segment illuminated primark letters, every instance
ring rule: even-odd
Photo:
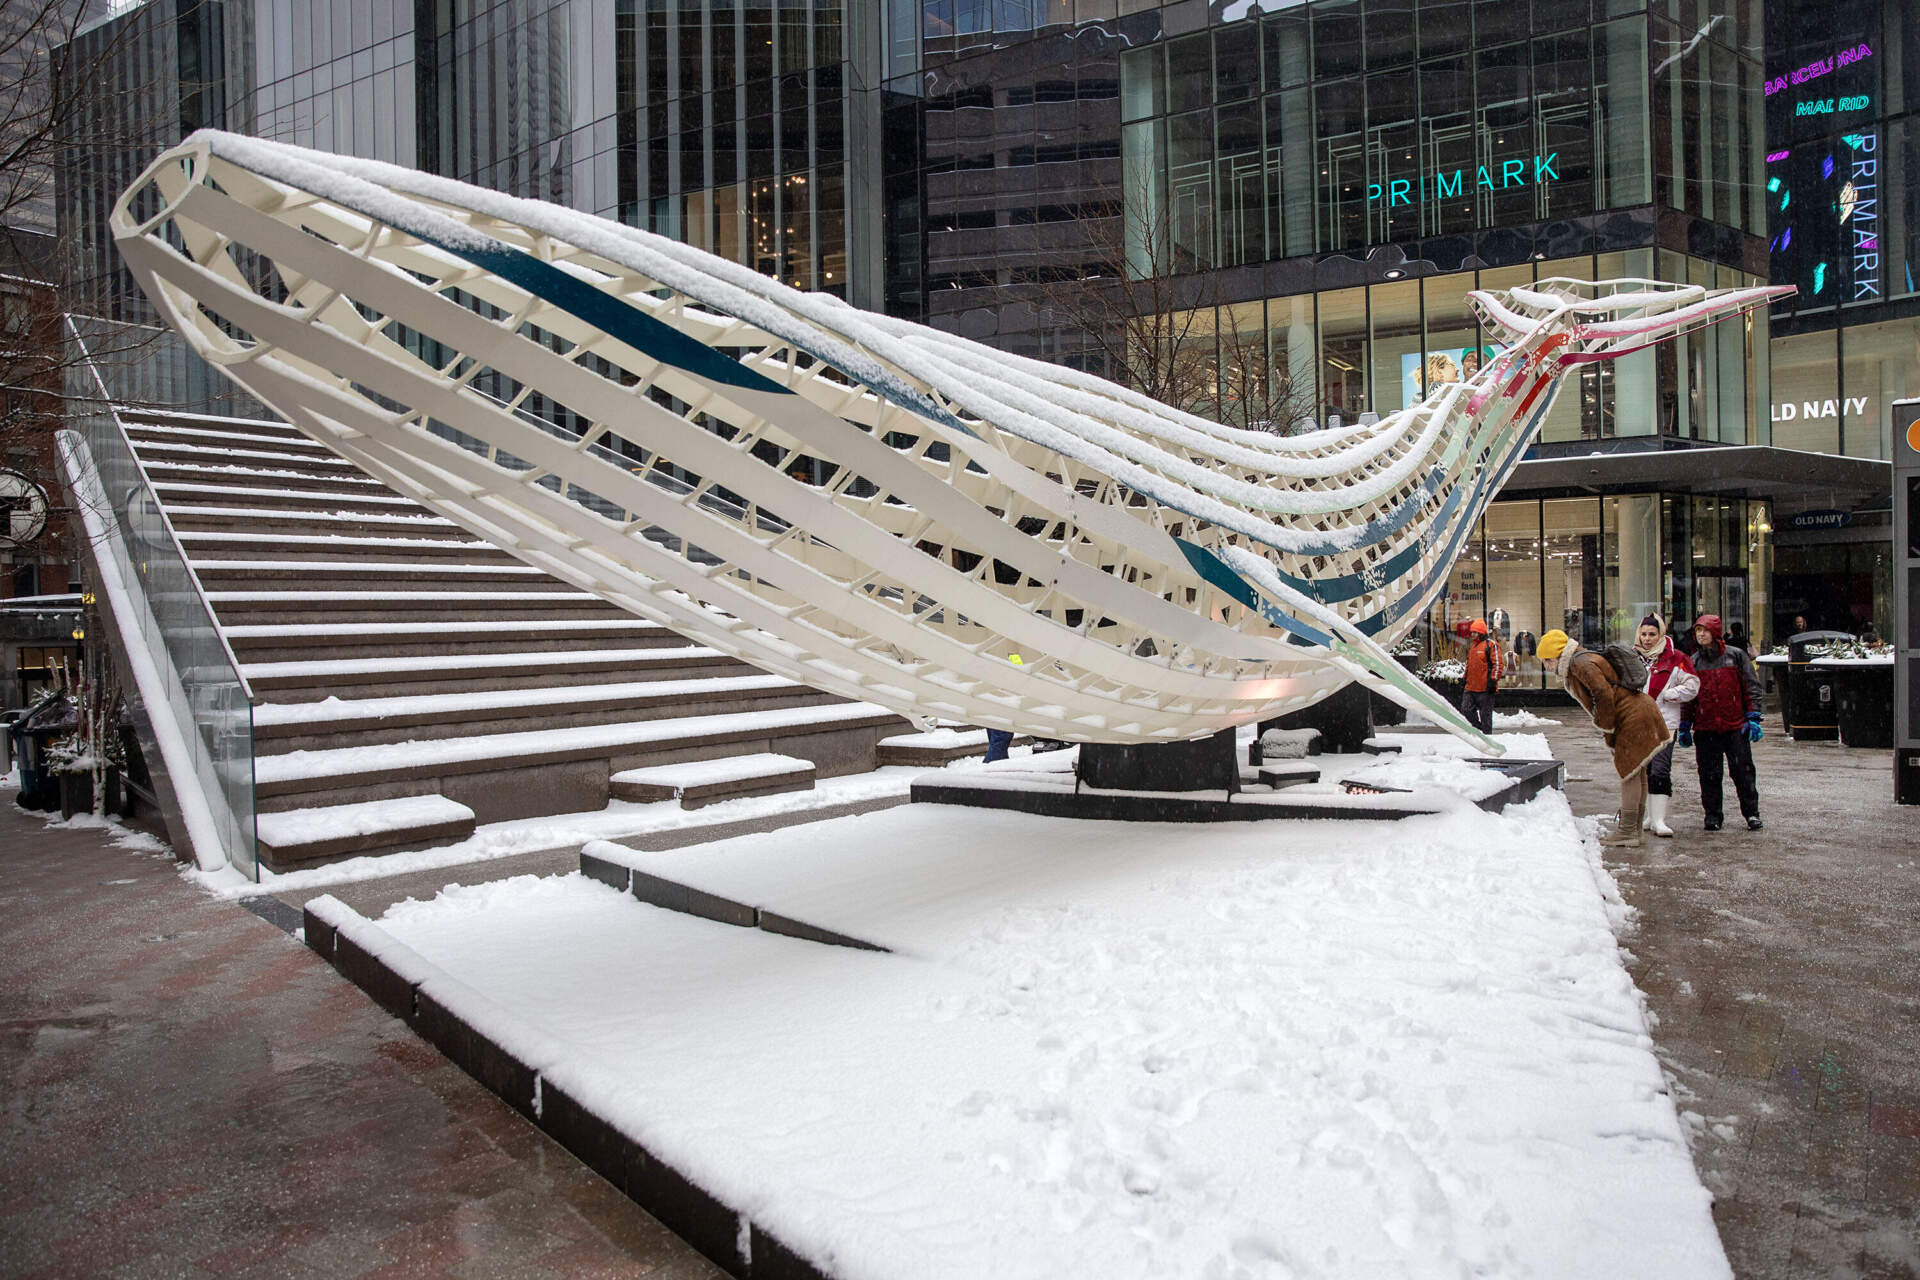
[[[1881,296],[1878,280],[1879,257],[1877,203],[1877,132],[1865,132],[1847,136],[1846,140],[1853,148],[1852,173],[1840,193],[1840,222],[1843,236],[1850,230],[1853,238],[1853,281],[1856,299]]]
[[[1438,172],[1420,180],[1390,179],[1384,183],[1370,183],[1368,189],[1369,203],[1385,198],[1390,207],[1434,199],[1463,196],[1471,180],[1472,189],[1495,191],[1531,185],[1542,186],[1560,178],[1555,168],[1558,152],[1535,154],[1529,159],[1513,158],[1491,165],[1481,165],[1470,181],[1464,167],[1457,168],[1450,173]]]

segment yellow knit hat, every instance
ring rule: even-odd
[[[1563,630],[1553,629],[1542,635],[1537,644],[1537,655],[1543,661],[1551,661],[1559,658],[1570,642],[1570,637]]]

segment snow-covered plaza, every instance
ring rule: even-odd
[[[883,947],[885,952],[826,945],[661,909],[583,875],[510,879],[401,903],[367,926],[337,903],[310,904],[589,1110],[833,1276],[1716,1276],[1730,1273],[1616,935],[1626,908],[1561,792],[1551,791],[1498,815],[1460,799],[1444,813],[1392,822],[1101,823],[921,804],[668,852],[640,853],[603,841],[586,851],[650,875]],[[1379,778],[1433,774],[1439,761],[1418,757],[1373,765]],[[1538,735],[1507,736],[1518,750],[1544,748]]]

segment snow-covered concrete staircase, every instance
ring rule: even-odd
[[[254,692],[255,783],[262,860],[272,869],[458,840],[484,822],[601,809],[613,793],[611,775],[638,769],[777,753],[811,765],[803,781],[873,769],[878,741],[909,727],[890,711],[824,694],[696,644],[537,571],[404,498],[284,424],[121,411],[130,438]]]

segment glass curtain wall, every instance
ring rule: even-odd
[[[1366,413],[1387,414],[1417,402],[1443,384],[1470,377],[1501,349],[1494,337],[1478,328],[1466,300],[1472,289],[1503,289],[1554,276],[1588,279],[1652,277],[1655,257],[1652,249],[1548,260],[1518,266],[1359,286],[1203,309],[1205,319],[1194,324],[1181,312],[1167,328],[1204,342],[1220,331],[1236,337],[1219,355],[1223,368],[1245,370],[1253,353],[1276,388],[1291,387],[1293,408],[1279,425],[1356,421]],[[1683,427],[1700,438],[1739,444],[1754,441],[1757,430],[1748,393],[1750,346],[1740,325],[1726,324],[1730,342],[1714,335],[1688,348],[1686,412],[1680,412],[1680,360],[1657,366],[1658,349],[1586,367],[1567,378],[1544,420],[1539,440],[1546,445],[1653,433],[1657,423],[1674,435]],[[1699,276],[1723,286],[1756,280],[1693,260],[1661,255],[1667,278]],[[1246,386],[1222,388],[1222,404],[1246,398]],[[1265,306],[1265,351],[1260,353],[1256,315]],[[1223,331],[1214,321],[1215,312],[1231,314]]]
[[[845,295],[847,287],[845,132],[848,81],[841,0],[616,0],[615,39],[618,213],[622,220],[714,252],[798,288]]]
[[[1729,624],[1737,620],[1756,636],[1766,636],[1772,621],[1750,584],[1766,512],[1759,503],[1685,495],[1635,494],[1612,496],[1507,500],[1493,503],[1451,573],[1445,593],[1429,611],[1414,638],[1424,661],[1464,657],[1469,623],[1484,618],[1508,654],[1507,690],[1539,690],[1558,686],[1537,658],[1538,639],[1547,629],[1560,629],[1587,647],[1630,642],[1642,617],[1655,611],[1681,629],[1701,612],[1720,612]]]
[[[1541,3],[1526,5],[1321,2],[1129,50],[1120,57],[1123,120],[1165,127],[1138,131],[1139,144],[1175,205],[1209,212],[1196,229],[1195,257],[1223,268],[1259,259],[1253,228],[1264,216],[1272,258],[1474,232],[1643,205],[1654,197],[1654,159],[1675,206],[1735,229],[1761,233],[1765,219],[1746,193],[1762,166],[1757,116],[1741,110],[1744,92],[1761,84],[1757,27],[1716,17],[1694,39],[1663,46],[1680,52],[1652,59],[1647,14],[1595,24],[1586,3]],[[1217,165],[1199,163],[1200,139],[1217,140]],[[1649,131],[1655,104],[1667,133],[1656,147]]]

